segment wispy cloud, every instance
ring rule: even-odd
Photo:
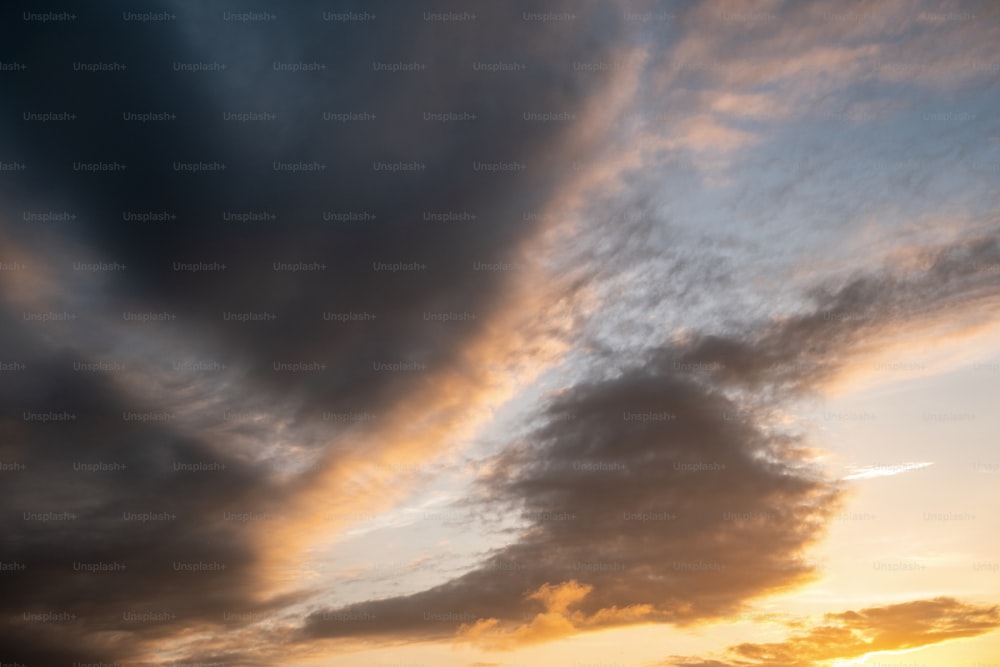
[[[851,473],[841,478],[845,480],[866,479],[889,476],[893,476],[905,473],[910,471],[922,469],[934,465],[934,462],[910,462],[908,463],[879,465],[878,464],[854,468]]]

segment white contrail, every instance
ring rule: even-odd
[[[911,462],[905,463],[886,465],[873,465],[854,468],[850,474],[842,478],[842,480],[864,479],[887,476],[891,476],[919,469],[925,468],[934,464],[934,462]]]

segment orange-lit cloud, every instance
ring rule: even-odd
[[[915,649],[953,640],[979,636],[1000,629],[1000,607],[971,604],[948,597],[936,598],[823,615],[823,623],[812,626],[807,632],[792,635],[784,641],[767,643],[744,643],[728,648],[724,657],[718,660],[695,660],[688,658],[675,658],[663,664],[675,667],[821,667],[839,660],[855,659],[880,653]]]
[[[573,579],[558,585],[546,584],[524,597],[528,600],[539,601],[544,607],[544,611],[535,615],[528,623],[512,626],[503,623],[497,618],[481,619],[472,624],[462,625],[458,630],[458,641],[466,641],[492,650],[510,650],[523,645],[549,641],[588,630],[639,623],[655,612],[653,606],[648,604],[631,606],[624,609],[615,607],[602,609],[589,616],[575,609],[570,612],[570,607],[576,607],[594,588],[590,585],[582,585]]]

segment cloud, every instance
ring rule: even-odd
[[[537,614],[528,623],[504,630],[500,620],[495,618],[477,620],[474,624],[464,624],[458,630],[458,638],[493,650],[508,650],[524,645],[548,641],[596,628],[639,623],[655,612],[651,604],[636,605],[621,609],[614,607],[601,610],[589,617],[578,610],[569,611],[570,606],[575,606],[589,594],[593,587],[571,580],[556,586],[545,584],[536,591],[526,596],[525,600],[537,600],[543,604],[545,611]]]
[[[802,443],[790,435],[773,433],[746,419],[740,407],[662,357],[607,381],[578,385],[553,399],[546,409],[548,423],[498,456],[481,484],[484,495],[481,506],[488,517],[519,517],[526,525],[518,539],[479,568],[455,580],[421,593],[312,613],[303,629],[307,637],[366,635],[443,637],[462,626],[473,641],[498,632],[507,642],[528,641],[573,630],[650,621],[684,624],[722,616],[739,608],[745,600],[809,580],[814,571],[803,554],[838,508],[837,486],[798,461],[795,452]],[[547,611],[537,615],[530,612],[534,602],[542,602]],[[348,618],[366,618],[368,623],[344,623]],[[527,613],[532,621],[518,622]]]
[[[842,478],[843,480],[866,479],[888,476],[892,476],[928,467],[935,464],[932,462],[913,462],[893,465],[877,465],[865,466],[854,468],[850,474]]]
[[[857,357],[872,353],[872,340],[887,341],[964,312],[997,312],[996,276],[974,269],[983,262],[998,259],[996,240],[981,238],[925,251],[934,259],[919,270],[897,274],[876,269],[840,284],[812,288],[810,311],[762,321],[756,327],[728,335],[687,335],[647,351],[642,362],[553,393],[544,407],[541,425],[492,459],[480,481],[482,513],[497,520],[518,516],[524,526],[515,541],[472,572],[424,592],[314,612],[305,620],[304,637],[386,636],[441,639],[458,633],[463,639],[500,646],[603,627],[649,622],[685,625],[726,617],[754,598],[804,583],[816,574],[807,555],[841,505],[843,488],[813,463],[814,453],[803,436],[784,427],[774,416],[789,402],[820,391],[855,366]],[[354,616],[368,619],[367,623],[343,623]],[[541,600],[547,607],[541,614],[531,608]]]
[[[980,636],[1000,629],[1000,608],[963,602],[949,597],[939,597],[858,610],[825,614],[822,622],[781,642],[761,643],[744,643],[728,647],[724,661],[675,658],[662,664],[674,667],[752,667],[760,664],[778,667],[818,667],[836,660],[848,660],[888,652],[916,649],[951,640]]]
[[[905,336],[952,324],[953,331],[973,325],[973,320],[955,318],[957,308],[972,317],[978,307],[991,312],[999,304],[995,291],[996,276],[981,267],[993,265],[1000,257],[1000,247],[995,236],[982,236],[940,246],[922,248],[924,262],[919,270],[901,272],[877,271],[856,275],[839,284],[817,286],[811,290],[812,311],[780,318],[762,327],[751,342],[736,341],[725,337],[708,337],[693,344],[685,355],[685,362],[707,365],[719,378],[750,387],[772,384],[793,392],[817,387],[832,380],[847,369],[849,356],[871,354],[877,347],[887,347]]]
[[[31,67],[0,104],[19,125],[4,151],[29,164],[15,190],[3,189],[0,261],[17,263],[0,284],[0,348],[26,370],[0,378],[2,460],[25,468],[4,478],[2,558],[26,568],[5,575],[0,625],[4,659],[25,663],[220,660],[250,664],[284,659],[284,633],[260,630],[311,599],[300,572],[307,549],[350,526],[350,515],[392,506],[410,484],[378,463],[432,460],[462,442],[514,388],[561,352],[552,339],[562,325],[533,316],[547,302],[527,249],[547,225],[523,212],[542,210],[558,190],[575,154],[587,151],[567,141],[573,123],[526,122],[522,112],[575,112],[591,104],[607,82],[572,69],[573,60],[603,59],[618,42],[618,22],[595,15],[558,35],[522,19],[518,7],[485,7],[462,29],[373,5],[379,21],[360,27],[320,19],[329,7],[312,1],[267,26],[224,21],[223,11],[177,6],[167,33],[122,19],[121,2],[96,8],[56,42],[5,32],[5,40]],[[82,122],[66,122],[58,140],[43,123],[21,121],[21,112],[50,108],[54,89]],[[118,61],[130,68],[116,79],[74,71],[71,61]],[[119,173],[74,171],[74,162],[127,164]],[[76,216],[62,221],[30,222],[23,213],[65,211]],[[154,110],[177,118],[133,124],[122,115]],[[225,115],[246,112],[277,114],[275,121],[229,122]],[[328,68],[314,72],[278,72],[274,63],[316,63]],[[425,118],[424,114],[476,114],[474,125]],[[65,623],[24,620],[34,612],[75,615]],[[324,114],[371,113],[372,121],[324,121]],[[420,72],[388,72],[372,64],[425,64]],[[175,65],[226,64],[227,70],[191,72]],[[492,168],[517,162],[524,173]],[[496,71],[516,60],[523,71]],[[207,638],[222,629],[232,641]],[[226,170],[191,171],[223,163]]]
[[[814,578],[809,552],[841,504],[843,484],[812,463],[809,442],[774,419],[789,403],[858,371],[858,360],[923,331],[932,338],[996,317],[999,253],[993,233],[957,233],[950,242],[901,249],[907,260],[839,280],[825,275],[804,292],[800,274],[787,281],[796,301],[730,307],[725,295],[767,291],[738,272],[734,235],[675,236],[686,210],[663,212],[643,188],[685,190],[693,180],[661,166],[692,166],[713,178],[765,150],[777,134],[830,102],[849,113],[905,108],[911,97],[888,101],[871,92],[873,81],[937,91],[982,83],[997,39],[989,22],[908,18],[906,5],[882,5],[887,18],[875,22],[829,21],[821,4],[772,3],[741,19],[741,5],[705,3],[678,11],[679,36],[660,40],[624,20],[616,4],[553,2],[544,11],[577,13],[571,28],[526,20],[512,4],[477,7],[478,20],[458,26],[374,2],[379,21],[355,26],[320,19],[327,6],[308,2],[267,25],[224,22],[220,11],[176,5],[178,19],[162,32],[121,20],[122,2],[90,9],[74,31],[31,24],[3,36],[31,68],[12,77],[1,107],[16,122],[0,157],[28,162],[25,173],[4,173],[0,261],[15,264],[0,280],[0,359],[26,367],[0,377],[0,461],[20,467],[4,474],[0,521],[5,593],[0,605],[0,657],[28,664],[196,661],[264,665],[321,653],[324,641],[462,640],[501,649],[604,628],[652,622],[688,625],[721,619],[751,600]],[[343,606],[330,586],[308,587],[303,565],[352,529],[352,517],[388,510],[418,483],[392,470],[433,460],[469,444],[496,409],[569,353],[584,360],[559,379],[503,450],[491,452],[466,508],[510,539],[467,573],[416,593]],[[779,207],[801,190],[750,182],[736,212],[761,215],[757,190]],[[59,100],[81,118],[61,125],[20,120],[24,111],[49,109]],[[76,73],[70,59],[128,63],[129,74]],[[830,196],[808,206],[851,215],[868,199]],[[525,111],[577,114],[573,122],[528,122]],[[130,124],[123,112],[176,114],[177,120]],[[121,173],[78,172],[73,164],[127,163]],[[232,123],[233,112],[274,112],[275,121]],[[656,308],[683,314],[684,328],[647,316]],[[323,63],[319,72],[282,72],[276,63]],[[170,65],[225,63],[227,70],[193,73]],[[696,307],[721,303],[727,318],[702,317]],[[74,213],[60,222],[29,217],[64,210]],[[372,114],[372,121],[331,120],[348,113]],[[418,65],[418,71],[388,71],[377,64]],[[602,198],[627,202],[632,221]]]

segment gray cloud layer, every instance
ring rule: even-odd
[[[544,204],[569,167],[569,157],[556,151],[567,125],[523,122],[521,112],[573,110],[591,96],[598,82],[572,69],[572,61],[599,57],[616,41],[617,19],[589,10],[570,32],[522,21],[520,5],[483,6],[468,24],[424,21],[422,5],[309,3],[274,9],[275,22],[225,21],[224,14],[246,12],[245,5],[173,6],[177,20],[145,23],[122,20],[132,5],[113,3],[77,10],[73,21],[22,21],[21,8],[7,8],[3,60],[23,62],[29,69],[7,80],[3,159],[26,162],[26,171],[3,174],[2,260],[29,268],[6,273],[0,344],[4,359],[27,367],[0,377],[2,458],[26,469],[3,474],[2,561],[26,568],[4,573],[0,659],[32,665],[133,660],[158,639],[181,639],[194,627],[219,630],[279,609],[303,596],[270,600],[258,594],[260,536],[286,505],[311,478],[284,478],[287,453],[312,448],[325,461],[335,460],[354,425],[322,420],[324,412],[386,414],[414,393],[432,390],[435,374],[461,367],[461,352],[481,335],[512,274],[473,266],[513,261],[539,228],[521,214]],[[377,22],[324,21],[322,12],[371,11]],[[21,114],[65,110],[76,120],[48,123],[21,121]],[[323,372],[275,373],[274,363],[324,363]],[[80,272],[73,262],[116,262],[128,268],[119,272]],[[472,312],[477,319],[452,324],[425,319],[424,313]],[[126,163],[123,173],[79,172],[74,163]],[[78,317],[70,321],[36,322],[23,315],[52,309]],[[78,72],[73,63],[125,63],[122,72]],[[317,174],[277,171],[274,163],[324,163]],[[224,113],[276,113],[275,121],[227,122]],[[35,222],[21,213],[72,211],[74,220]],[[175,163],[226,163],[226,171],[191,174]],[[375,121],[342,122],[324,120],[323,113],[373,113]],[[318,72],[276,72],[274,63],[325,63]],[[23,418],[24,413],[77,414],[73,421],[41,423]],[[426,372],[375,372],[375,364],[420,363]],[[132,313],[168,313],[176,319],[140,324],[122,320]],[[132,122],[123,113],[174,113],[176,121]],[[474,122],[426,121],[424,113],[476,114]],[[74,572],[75,564],[125,564],[123,572]],[[274,313],[274,321],[227,321],[223,313]],[[320,271],[274,271],[273,262],[323,264]],[[375,319],[347,322],[324,320],[323,313],[369,313]],[[527,164],[523,172],[484,172],[473,164]],[[177,271],[175,263],[225,264],[225,271]],[[225,571],[177,571],[175,563],[225,564]],[[271,422],[224,418],[224,412],[269,412]],[[425,170],[387,172],[374,163],[423,163]],[[71,512],[72,520],[25,520],[25,513]],[[125,412],[172,413],[166,420],[126,421]],[[427,69],[395,72],[375,68],[380,63],[418,63]],[[184,72],[190,63],[227,64],[222,72]],[[415,271],[375,270],[374,262],[419,264]],[[22,613],[71,614],[76,620],[41,622]],[[491,72],[478,64],[523,63],[524,71]],[[274,214],[274,220],[225,220],[245,212]],[[220,466],[204,473],[176,470],[174,463]],[[125,466],[111,471],[74,470],[74,463]],[[175,372],[163,368],[201,361],[213,368]],[[112,370],[78,371],[74,364],[112,363]],[[477,219],[439,220],[434,215],[469,212]],[[122,218],[150,212],[169,215],[144,222]],[[270,442],[280,421],[289,447]],[[125,520],[130,513],[157,513],[157,520]],[[552,2],[537,11],[562,11],[567,4]],[[324,213],[362,219],[324,219]]]

